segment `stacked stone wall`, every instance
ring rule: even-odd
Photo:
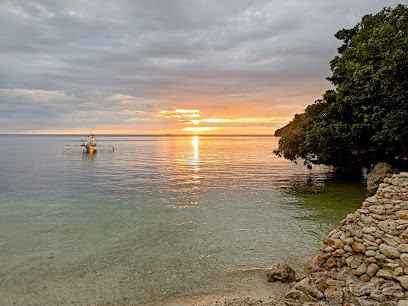
[[[292,286],[283,302],[286,305],[300,305],[306,303],[320,305],[408,305],[408,172],[402,172],[385,179],[378,189],[375,195],[366,199],[355,213],[347,215],[338,228],[332,231],[324,240],[320,252],[313,260],[308,269],[308,276]]]

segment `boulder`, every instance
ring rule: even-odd
[[[267,273],[267,278],[269,282],[271,282],[280,281],[285,283],[292,282],[296,279],[295,273],[292,268],[288,265],[284,263],[278,263],[278,264],[270,268],[270,269]]]
[[[398,170],[385,163],[378,163],[368,175],[367,178],[367,190],[369,195],[374,195],[376,192],[379,186],[379,184],[383,183],[384,178],[388,177],[392,177],[392,175],[399,172]]]

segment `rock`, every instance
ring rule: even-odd
[[[408,275],[403,275],[405,276],[399,276],[396,278],[400,283],[403,288],[408,289]]]
[[[332,268],[337,266],[337,259],[334,257],[330,257],[327,261],[327,267]]]
[[[364,263],[360,265],[357,269],[353,270],[352,274],[358,276],[363,274],[366,273],[367,269],[367,265]]]
[[[326,284],[329,286],[337,286],[341,287],[345,286],[345,282],[343,281],[333,279],[329,278],[326,280]]]
[[[292,282],[296,279],[295,273],[291,267],[284,263],[278,263],[278,264],[272,267],[267,273],[267,278],[269,282],[280,281],[285,283]]]
[[[365,262],[369,264],[372,263],[377,263],[377,259],[376,259],[373,257],[367,257],[365,260]]]
[[[329,246],[333,246],[334,245],[334,241],[328,237],[326,237],[323,241],[324,244]]]
[[[379,266],[377,264],[373,263],[372,263],[367,266],[367,272],[366,272],[369,277],[373,277],[377,272],[379,270]]]
[[[385,261],[387,257],[383,254],[377,254],[375,257],[376,259],[381,261]]]
[[[298,301],[302,303],[311,302],[317,302],[318,300],[314,298],[299,290],[293,289],[286,294],[285,298],[290,298]]]
[[[366,256],[370,257],[374,257],[376,254],[376,252],[372,250],[368,250],[370,251],[366,251],[365,254]]]
[[[363,244],[363,243],[358,242],[354,242],[352,245],[352,247],[355,252],[364,253],[365,253],[366,250],[364,245]]]
[[[368,206],[369,211],[375,214],[382,215],[386,213],[385,207],[382,205],[373,205],[369,207]]]
[[[400,258],[407,267],[408,265],[408,253],[402,253],[400,257]]]
[[[399,219],[408,220],[408,210],[399,210],[401,211],[396,211],[396,214]]]
[[[377,202],[377,198],[374,196],[372,196],[367,198],[366,197],[365,202],[372,203],[376,203]]]
[[[383,183],[384,179],[384,178],[393,176],[391,175],[399,172],[395,169],[389,165],[385,163],[378,163],[368,175],[367,178],[367,190],[369,194],[370,195],[374,195],[376,192],[379,186],[379,184]]]
[[[344,250],[347,252],[352,252],[353,250],[351,246],[347,244],[347,245],[344,246]]]
[[[397,248],[398,251],[402,253],[408,253],[408,244],[400,244]]]
[[[306,294],[318,299],[322,299],[324,295],[323,294],[323,293],[318,290],[313,286],[311,285],[310,278],[305,278],[299,282],[292,288],[303,292]]]
[[[399,300],[397,305],[400,306],[408,306],[408,300]]]
[[[401,276],[403,273],[403,269],[402,267],[399,267],[395,268],[393,272],[394,276]]]
[[[318,290],[323,293],[327,288],[328,286],[326,282],[326,279],[322,278],[315,280],[315,284]]]
[[[376,231],[376,228],[374,227],[364,227],[363,230],[363,232],[367,234],[372,233]]]
[[[380,221],[378,224],[378,227],[383,231],[387,233],[394,234],[398,234],[398,232],[396,230],[396,224],[394,220],[388,220],[384,221]]]
[[[387,279],[393,279],[394,277],[393,272],[392,274],[389,270],[381,269],[376,273],[377,278],[378,277],[384,278]],[[407,282],[408,284],[408,279]]]
[[[389,258],[400,258],[401,254],[395,247],[387,245],[383,243],[383,244],[380,245],[380,251]]]
[[[333,256],[338,257],[339,257],[345,254],[345,250],[343,249],[339,249],[335,250],[332,254]]]
[[[378,305],[379,306],[397,306],[397,302],[391,301],[386,301],[384,302],[383,300],[386,299],[384,300],[388,299],[383,295],[382,294],[378,295],[378,298],[377,295],[374,295],[374,297],[371,293],[371,297],[375,300],[381,302],[379,301],[383,301],[383,302]]]
[[[342,240],[338,239],[336,239],[335,241],[334,239],[334,243],[336,247],[336,248],[341,249],[343,249],[345,244],[344,243]]]
[[[387,302],[383,302],[378,305],[379,306],[397,306],[397,303],[393,301],[385,301]]]
[[[404,296],[402,285],[391,282],[389,284],[385,284],[382,289],[382,294],[386,295],[389,299],[395,299],[393,298],[402,299]]]
[[[341,287],[329,287],[324,291],[324,295],[326,299],[330,302],[331,305],[341,305],[343,298],[343,291]]]
[[[373,301],[368,299],[367,297],[357,297],[356,299],[357,303],[357,305],[364,306],[373,306]],[[352,304],[352,305],[356,305],[356,304]]]
[[[362,258],[359,256],[353,256],[351,260],[345,262],[347,262],[347,263],[350,267],[351,268],[356,269],[360,266],[362,262]]]
[[[395,239],[396,237],[391,238],[383,237],[383,239],[387,244],[396,248],[398,247],[400,243]]]
[[[384,268],[385,267],[392,269],[395,269],[401,266],[397,263],[390,263],[392,262],[384,264]]]
[[[347,237],[345,243],[346,241],[347,245],[351,245],[350,246],[354,243],[354,239],[351,237]]]
[[[366,274],[364,274],[360,276],[360,280],[363,282],[367,282],[370,281],[370,277]]]

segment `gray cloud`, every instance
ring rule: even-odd
[[[186,107],[188,98],[201,97],[207,98],[201,105],[209,109],[227,108],[235,104],[251,103],[272,113],[285,110],[285,114],[292,115],[317,99],[330,84],[323,79],[329,74],[329,60],[333,58],[339,44],[333,36],[337,30],[354,26],[365,14],[378,12],[383,6],[395,6],[399,1],[389,0],[331,1],[317,0],[263,1],[237,0],[215,1],[202,0],[76,1],[14,1],[5,1],[0,3],[0,110],[0,133],[36,130],[74,129],[88,124],[102,126],[106,124],[117,125],[150,121],[159,124],[153,116],[154,110],[162,108],[167,109],[179,103]],[[123,100],[111,98],[122,94]],[[238,99],[224,98],[234,96],[242,97]],[[85,115],[92,110],[93,117]]]

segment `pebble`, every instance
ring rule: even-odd
[[[324,297],[314,296],[302,290],[298,291],[301,287],[292,289],[292,294],[287,296],[298,297],[298,302],[306,302],[315,305],[318,297],[320,302],[336,305],[344,304],[346,298],[350,295],[352,300],[361,305],[396,306],[398,300],[398,306],[408,305],[408,171],[403,174],[395,175],[391,178],[385,178],[375,196],[367,197],[355,214],[350,214],[341,222],[339,227],[331,232],[323,241],[322,251],[316,258],[321,257],[320,261],[315,259],[313,269],[309,276],[311,280],[310,285],[324,293]],[[350,274],[357,276],[361,282],[351,278]],[[346,282],[339,283],[339,279]]]

